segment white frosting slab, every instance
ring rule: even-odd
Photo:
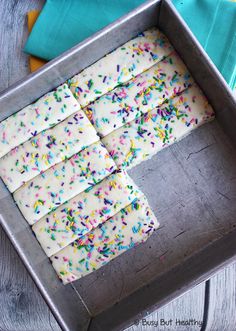
[[[182,138],[188,134],[194,129],[211,120],[214,118],[214,113],[212,108],[198,86],[195,85],[190,88],[164,105],[151,111],[143,116],[132,121],[105,137],[102,141],[114,159],[118,167],[129,169],[140,163],[140,162],[149,158],[159,151]]]
[[[128,81],[161,60],[166,56],[170,54],[173,49],[166,37],[156,28],[152,28],[142,33],[137,37],[129,41],[104,57],[69,80],[69,85],[73,93],[83,107],[87,105],[102,95],[115,88],[115,87]]]
[[[69,117],[62,122],[50,129],[43,131],[36,136],[12,150],[0,160],[0,175],[10,191],[13,192],[25,183],[54,165],[70,157],[95,142],[99,140],[99,138],[94,128],[82,110],[80,110]]]
[[[78,102],[76,101],[66,83],[55,90],[55,91],[50,92],[42,97],[36,102],[24,108],[0,123],[0,158],[6,154],[12,149],[35,136],[40,132],[58,123],[67,117],[80,109]]]
[[[104,222],[109,218],[113,216],[123,208],[124,208],[137,198],[141,196],[141,192],[126,172],[120,171],[111,175],[90,189],[81,193],[66,203],[62,205],[53,212],[44,217],[33,226],[33,230],[42,247],[48,256],[53,255],[72,242],[86,234],[100,224]]]
[[[146,198],[143,196],[98,227],[80,239],[74,242],[51,257],[52,264],[58,275],[65,284],[69,283],[89,274],[90,273],[106,264],[124,252],[140,243],[146,241],[151,234],[158,228],[159,224],[149,206]]]
[[[86,114],[98,132],[100,136],[104,137],[116,129],[151,110],[162,104],[167,99],[171,98],[193,84],[193,80],[186,67],[176,52],[174,52],[163,60],[159,62],[146,71],[141,74],[130,81],[125,86],[121,86],[106,94],[92,103],[84,109]]]
[[[39,175],[13,193],[14,198],[19,208],[26,219],[31,224],[33,224],[48,213],[68,200],[92,186],[111,174],[116,168],[114,162],[103,145],[99,142],[97,142],[80,152],[76,154],[69,159],[54,166],[42,174]]]

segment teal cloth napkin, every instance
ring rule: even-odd
[[[232,89],[236,86],[236,2],[228,0],[173,0],[173,2],[180,13],[205,50],[208,54]]]
[[[118,18],[137,7],[145,1],[143,0],[47,0],[45,5],[36,22],[28,39],[24,49],[28,53],[47,60],[51,60],[62,53],[93,34]]]
[[[44,59],[49,60],[54,58],[107,25],[144,2],[144,0],[47,0],[45,5],[31,32],[24,49],[28,53]],[[173,0],[174,4],[202,45],[222,74],[231,87],[234,88],[236,84],[236,2],[229,0]]]

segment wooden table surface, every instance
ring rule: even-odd
[[[176,330],[183,331],[187,330],[216,331],[236,331],[236,263],[221,271],[205,283],[201,284],[166,306],[153,313],[147,318],[139,322],[137,326],[129,327],[128,331],[143,330]],[[2,229],[0,228],[0,324],[0,331],[55,331],[60,329],[36,287],[31,279]],[[27,55],[22,52],[27,36],[27,28],[26,15],[27,11],[41,8],[44,2],[43,0],[1,0],[0,7],[0,92],[29,73]],[[180,321],[185,321],[192,325],[179,325]],[[199,323],[203,321],[203,325],[199,327]]]

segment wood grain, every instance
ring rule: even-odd
[[[17,255],[2,229],[0,228],[0,302],[1,309],[0,318],[0,331],[58,331],[60,329],[41,296]],[[0,7],[0,91],[4,89],[21,78],[28,74],[28,56],[21,51],[23,47],[27,36],[26,19],[26,12],[32,9],[40,9],[45,1],[41,0],[2,0]],[[206,331],[236,331],[236,263],[219,273],[210,280],[209,310],[205,316],[207,319]],[[146,321],[155,321],[175,319],[187,320],[194,319],[197,321],[202,321],[204,314],[205,284],[201,284],[191,291],[150,315],[146,319]],[[181,331],[190,330],[200,330],[199,326],[191,327],[181,327],[176,325],[155,327],[140,325],[131,327],[127,331],[162,330],[177,330]]]
[[[210,283],[209,308],[206,331],[236,331],[236,268],[236,264],[233,264],[228,267],[224,269],[211,278]]]
[[[0,228],[0,305],[1,309],[0,318],[0,330],[5,331],[34,331],[38,330],[47,331],[56,331],[60,330],[55,320],[23,265],[2,229]],[[33,1],[31,0],[8,0],[1,1],[0,10],[0,47],[1,51],[0,64],[0,92],[29,73],[28,66],[28,56],[21,51],[23,47],[27,36],[26,19],[26,12],[32,9],[41,8],[43,4],[42,0]]]
[[[173,331],[177,330],[182,331],[191,331],[200,330],[200,327],[197,325],[193,325],[187,326],[179,325],[180,321],[185,321],[194,320],[200,323],[202,322],[203,315],[204,309],[205,287],[204,282],[190,291],[186,293],[172,302],[156,311],[144,319],[140,321],[138,326],[133,326],[125,330],[128,331],[139,331],[154,330]],[[158,323],[158,328],[153,325],[154,323]]]

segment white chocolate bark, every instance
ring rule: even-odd
[[[164,105],[151,111],[139,118],[134,120],[108,135],[102,141],[115,161],[118,167],[129,169],[140,163],[140,162],[149,158],[165,147],[179,140],[198,127],[214,118],[214,111],[197,85],[194,85],[181,94],[170,100]]]
[[[166,37],[156,28],[151,29],[146,31],[118,48],[101,59],[72,78],[68,83],[74,95],[83,107],[87,105],[102,95],[113,89],[117,86],[126,82],[149,68],[153,65],[161,60],[166,56],[170,54],[173,49]]]
[[[12,149],[35,136],[40,132],[53,126],[80,109],[79,104],[73,96],[67,84],[65,84],[55,89],[57,90],[48,93],[42,97],[36,102],[24,108],[0,123],[0,158],[6,154]]]
[[[48,256],[55,254],[66,246],[89,232],[127,206],[137,198],[141,197],[142,193],[134,183],[127,173],[122,171],[119,171],[106,178],[101,182],[89,189],[81,193],[69,201],[58,208],[53,212],[47,215],[40,220],[33,226],[33,230],[42,247]]]
[[[39,175],[14,192],[14,198],[25,219],[31,224],[33,224],[48,213],[56,208],[68,200],[92,186],[111,174],[116,168],[114,162],[103,145],[98,141],[87,148],[68,159],[52,167],[45,172]]]
[[[13,192],[25,183],[54,165],[70,157],[95,142],[99,140],[99,138],[94,128],[82,110],[80,110],[69,117],[62,122],[50,129],[43,131],[26,142],[12,150],[0,160],[0,175],[10,191]]]
[[[193,79],[189,73],[186,67],[175,51],[166,58],[156,64],[149,69],[133,79],[123,86],[118,87],[112,91],[104,95],[92,103],[84,109],[86,114],[94,126],[101,137],[104,137],[113,131],[119,128],[125,124],[153,109],[160,105],[167,100],[186,89],[193,83]]]
[[[146,241],[151,234],[158,228],[159,224],[149,206],[146,198],[144,196],[134,202],[101,225],[80,239],[75,241],[71,244],[56,254],[51,257],[52,264],[58,275],[65,284],[69,283],[89,274],[93,271],[98,269],[106,264],[119,255],[140,243]]]

